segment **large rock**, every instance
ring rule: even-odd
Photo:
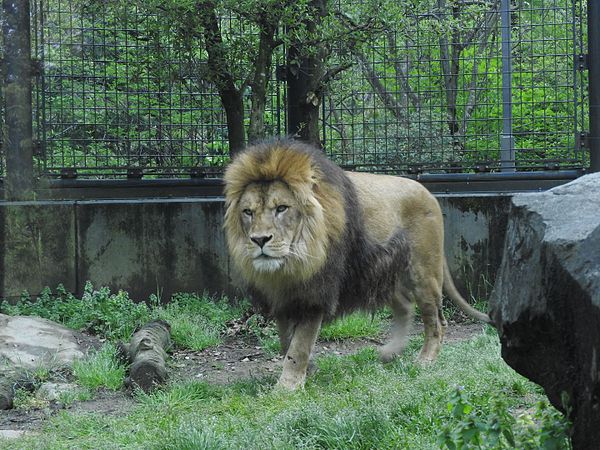
[[[3,368],[10,368],[14,370],[23,369],[29,370],[44,367],[54,368],[64,366],[69,366],[75,359],[79,359],[84,355],[86,348],[92,344],[91,339],[85,337],[81,334],[51,321],[37,317],[21,316],[9,316],[0,314],[0,359]]]
[[[69,366],[77,359],[82,358],[88,348],[99,346],[97,341],[49,320],[37,317],[21,316],[8,316],[0,313],[0,410],[12,408],[15,388],[21,385],[26,385],[30,382],[28,374],[33,372],[37,369],[55,369]]]
[[[542,193],[520,194],[513,197],[507,232],[504,256],[490,302],[491,314],[499,332],[502,345],[502,356],[515,370],[544,387],[551,403],[564,412],[568,412],[573,423],[573,446],[580,449],[597,448],[600,442],[600,172],[582,177],[570,183]]]

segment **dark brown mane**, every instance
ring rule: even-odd
[[[227,192],[242,190],[249,182],[283,180],[293,189],[304,189],[309,185],[315,196],[323,205],[326,215],[336,214],[341,209],[345,212],[341,232],[329,238],[327,259],[322,267],[308,279],[291,280],[274,299],[270,287],[248,281],[252,300],[266,314],[277,317],[300,317],[322,311],[327,319],[361,308],[372,309],[388,299],[396,285],[399,275],[408,280],[409,245],[403,230],[399,229],[385,245],[376,244],[367,239],[355,188],[342,169],[327,159],[319,150],[296,141],[282,140],[251,147],[238,156],[243,162],[248,174],[236,178],[229,172]],[[339,198],[342,203],[332,210],[327,203]]]

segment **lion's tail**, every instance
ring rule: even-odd
[[[444,257],[444,272],[443,287],[445,292],[452,300],[464,313],[477,320],[491,324],[492,322],[488,315],[479,311],[469,304],[461,295],[456,288],[445,257]]]

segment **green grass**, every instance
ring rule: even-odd
[[[412,338],[403,356],[390,364],[380,364],[373,346],[344,357],[333,355],[317,358],[318,372],[310,377],[304,390],[292,393],[273,390],[277,375],[249,379],[222,386],[196,381],[173,383],[151,394],[135,393],[136,407],[120,415],[78,413],[65,410],[56,413],[38,434],[0,443],[0,448],[23,449],[111,448],[136,449],[228,449],[232,448],[327,449],[413,448],[417,449],[524,448],[567,448],[565,423],[560,414],[546,404],[541,389],[510,369],[500,357],[500,348],[495,330],[488,328],[481,335],[464,342],[445,345],[437,362],[425,368],[414,363],[423,338]],[[96,290],[88,283],[83,299],[78,299],[59,288],[56,293],[46,292],[37,303],[24,298],[16,305],[2,304],[0,309],[5,313],[41,315],[75,328],[89,331],[108,340],[102,348],[74,365],[72,375],[87,399],[98,388],[122,389],[125,368],[117,361],[113,340],[127,340],[135,328],[152,319],[161,318],[171,323],[173,340],[177,347],[199,350],[220,343],[229,322],[236,319],[242,331],[257,339],[267,353],[279,351],[279,345],[274,325],[258,315],[248,316],[248,304],[232,305],[227,299],[215,300],[191,294],[177,294],[168,305],[162,305],[155,299],[146,304],[135,303],[123,292],[112,294],[106,287]],[[323,327],[319,339],[332,340],[380,336],[389,325],[389,310],[372,315],[358,313],[347,316]],[[29,392],[22,392],[17,400],[23,409],[41,407]],[[51,374],[40,372],[35,379],[45,380]]]
[[[123,385],[126,370],[124,365],[120,364],[116,355],[116,347],[111,343],[106,343],[99,351],[93,352],[84,359],[73,362],[73,375],[79,384],[84,387],[90,389],[106,388],[110,390],[119,390]]]
[[[171,336],[174,343],[179,347],[194,350],[199,350],[219,344],[227,322],[240,317],[248,305],[244,303],[234,305],[225,298],[215,300],[190,294],[175,294],[169,303],[163,306],[156,306],[152,312],[153,317],[165,320],[171,325]]]
[[[320,333],[320,337],[325,340],[337,340],[351,338],[375,337],[381,334],[389,325],[389,321],[384,320],[382,314],[370,314],[360,312],[345,316],[330,323],[323,326]]]
[[[354,355],[343,357],[332,355],[317,359],[319,371],[308,380],[305,390],[291,393],[272,390],[276,377],[258,378],[223,386],[194,381],[174,384],[149,395],[138,394],[136,407],[126,415],[79,414],[63,411],[51,419],[41,434],[10,441],[10,448],[21,449],[111,448],[190,449],[270,448],[341,449],[393,448],[436,449],[445,444],[452,448],[537,448],[554,436],[564,444],[562,423],[552,408],[533,406],[544,399],[541,389],[517,374],[501,360],[498,339],[493,329],[468,341],[445,345],[438,361],[429,367],[417,366],[414,361],[422,340],[412,339],[404,356],[386,366],[380,363],[373,348],[365,348]],[[497,423],[500,430],[511,428],[516,447],[507,446],[506,437],[500,436],[495,447],[486,446],[496,434],[492,426],[476,428],[473,436],[484,444],[464,444],[472,433],[468,424]],[[537,412],[523,414],[532,408]]]

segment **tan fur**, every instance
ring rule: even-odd
[[[394,314],[395,327],[390,341],[380,349],[381,360],[388,361],[402,352],[412,320],[413,303],[419,304],[425,327],[425,343],[418,359],[424,362],[433,361],[439,352],[446,324],[441,310],[442,288],[446,289],[460,308],[478,319],[489,322],[489,317],[471,307],[455,289],[443,253],[444,230],[442,214],[437,200],[419,183],[406,178],[360,173],[344,172],[295,147],[299,145],[289,141],[278,141],[245,151],[230,165],[225,176],[226,213],[225,228],[232,260],[248,284],[274,308],[297,295],[307,311],[316,310],[308,317],[291,317],[282,313],[275,314],[285,357],[283,372],[278,385],[292,389],[303,385],[310,355],[323,318],[335,314],[335,304],[329,312],[317,298],[302,297],[303,285],[309,293],[315,277],[331,264],[330,252],[339,248],[348,232],[350,219],[346,214],[353,214],[368,248],[385,248],[400,231],[407,238],[410,263],[406,273],[382,301],[390,305]],[[344,188],[335,185],[334,179],[351,180]],[[348,210],[347,198],[357,199],[352,211]],[[325,283],[317,292],[326,292],[328,287]],[[323,166],[334,172],[334,176],[324,172]]]

